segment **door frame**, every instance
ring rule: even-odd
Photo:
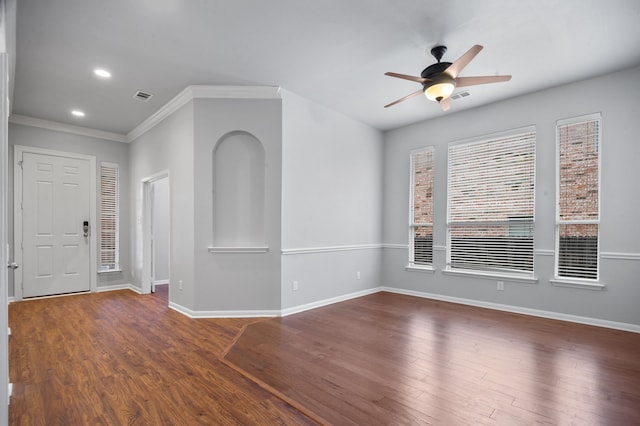
[[[141,294],[147,294],[151,293],[153,284],[152,254],[152,237],[151,233],[153,216],[152,213],[152,198],[151,194],[152,184],[157,181],[165,178],[169,178],[169,196],[171,199],[171,191],[170,186],[171,182],[170,177],[169,170],[163,170],[141,180],[143,201],[142,199],[142,241],[143,245],[142,284]],[[169,233],[169,277],[171,277],[171,230]],[[171,212],[169,212],[169,226],[171,226]]]
[[[8,79],[9,73],[8,69],[9,55],[3,51],[0,55],[0,176],[0,257],[2,262],[0,276],[0,423],[8,422],[8,408],[10,401],[12,386],[9,375],[8,337],[9,333],[8,310],[8,286],[9,282],[7,266],[10,261],[9,254],[8,222],[9,210],[8,183],[8,166],[9,162],[8,145]],[[4,10],[0,10],[0,19],[4,20]]]
[[[97,236],[98,228],[97,224],[96,189],[96,157],[89,155],[19,145],[15,145],[13,155],[14,183],[14,261],[23,266],[23,219],[22,215],[23,187],[23,172],[21,164],[24,153],[29,153],[69,158],[89,161],[90,221],[89,246],[90,272],[90,292],[97,292]],[[14,299],[18,301],[23,299],[23,268],[19,268],[14,271]]]

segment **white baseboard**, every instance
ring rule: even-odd
[[[348,300],[368,295],[379,292],[381,288],[374,288],[365,290],[334,297],[302,305],[295,306],[290,308],[283,309],[279,313],[282,317],[302,312],[313,309]]]
[[[469,299],[455,297],[388,287],[380,287],[379,290],[399,294],[436,300],[490,309],[533,316],[576,323],[639,333],[640,333],[640,325],[612,321],[594,318],[541,310],[510,305],[506,305]]]
[[[248,318],[271,317],[278,317],[281,311],[275,310],[252,310],[206,311],[195,311],[170,301],[168,307],[178,312],[191,318]]]
[[[167,279],[163,279],[165,280],[157,280],[153,282],[154,286],[159,285],[165,285],[170,283],[171,282]]]
[[[121,290],[125,289],[130,290],[139,294],[142,294],[141,289],[131,284],[115,284],[117,285],[101,286],[97,287],[96,292],[103,292]]]
[[[266,317],[282,317],[372,294],[383,291],[399,294],[448,302],[508,312],[601,327],[631,332],[640,333],[640,325],[562,313],[482,301],[476,300],[396,288],[392,287],[382,286],[317,301],[280,310],[244,310],[222,311],[195,311],[184,307],[173,302],[168,303],[170,308],[191,318],[243,318]],[[98,287],[98,292],[127,289],[140,294],[142,290],[130,284],[121,284],[119,285]]]

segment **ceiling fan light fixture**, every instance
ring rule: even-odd
[[[451,96],[455,88],[455,80],[446,75],[441,78],[436,79],[430,82],[424,86],[424,92],[427,99],[438,102]]]

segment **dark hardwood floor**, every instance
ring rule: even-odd
[[[190,319],[169,309],[162,290],[153,295],[140,295],[127,291],[102,293],[18,302],[10,305],[10,378],[14,385],[10,409],[10,424],[111,425],[271,424],[400,425],[520,425],[525,424],[640,425],[640,334],[592,327],[386,293],[379,293],[283,318],[261,319]]]
[[[245,324],[256,319],[190,319],[168,308],[166,299],[160,294],[141,295],[125,290],[119,291],[16,302],[9,305],[9,321],[12,332],[9,345],[10,379],[13,384],[9,419],[11,425],[228,425],[315,424],[300,412],[245,378],[221,362],[219,358]]]
[[[465,425],[499,424],[504,425],[550,424],[557,425],[640,425],[640,334],[612,330],[386,293],[379,293],[288,317],[250,324],[225,357],[225,361],[257,382],[262,382],[308,412],[319,422],[344,425],[402,424]]]

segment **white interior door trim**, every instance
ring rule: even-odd
[[[142,209],[143,254],[142,277],[142,285],[141,294],[147,294],[151,292],[153,278],[152,263],[152,237],[151,233],[152,215],[151,183],[164,178],[169,178],[169,170],[164,170],[142,179],[142,192],[143,196]],[[169,277],[170,275],[170,266],[169,264]],[[171,189],[168,193],[171,194]]]
[[[89,184],[90,194],[90,221],[91,225],[89,238],[90,240],[90,292],[97,292],[97,232],[96,181],[96,157],[89,155],[65,152],[35,147],[16,145],[14,148],[13,158],[14,176],[14,261],[19,265],[23,265],[23,252],[22,248],[23,236],[22,200],[23,196],[22,192],[23,180],[21,163],[24,153],[30,153],[71,158],[89,161],[90,173],[90,180]],[[23,282],[22,268],[19,268],[14,271],[14,297],[15,301],[22,300],[23,296],[22,286]]]

